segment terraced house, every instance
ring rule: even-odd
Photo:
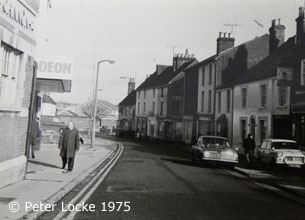
[[[296,35],[290,38],[285,43],[284,38],[284,33],[285,27],[273,19],[270,31],[270,55],[258,64],[241,76],[234,84],[234,100],[233,104],[234,112],[233,116],[234,126],[233,144],[237,145],[241,145],[243,140],[249,132],[253,135],[258,146],[267,137],[280,138],[295,139],[301,145],[305,146],[305,141],[304,137],[305,131],[304,115],[305,111],[305,88],[304,81],[305,35],[304,8],[300,8],[299,17],[296,19],[297,23],[297,28]]]
[[[157,65],[156,71],[141,84],[137,89],[136,114],[136,128],[142,135],[157,139],[177,139],[182,138],[182,132],[178,129],[182,130],[182,119],[173,118],[170,113],[173,102],[181,106],[181,97],[182,93],[178,93],[172,92],[170,84],[174,81],[171,81],[181,73],[196,60],[193,56],[188,55],[186,51],[186,55],[178,55],[173,58],[173,66],[163,66]],[[178,86],[178,91],[183,88]],[[180,95],[180,99],[176,97]]]
[[[230,34],[220,33],[217,39],[217,45],[216,54],[202,61],[190,68],[186,69],[184,114],[183,119],[184,132],[183,137],[184,142],[189,143],[193,142],[201,135],[220,135],[231,139],[232,111],[232,93],[230,86],[234,80],[238,78],[243,72],[259,62],[268,55],[269,46],[269,39],[268,35],[261,36],[235,47],[234,46],[235,39],[230,36]],[[221,98],[225,96],[227,101]]]

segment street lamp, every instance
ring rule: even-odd
[[[92,128],[91,143],[91,147],[93,147],[95,142],[95,124],[96,112],[97,96],[98,87],[99,71],[99,64],[103,62],[108,62],[109,64],[113,64],[116,62],[112,60],[102,60],[97,62],[97,66],[96,81],[94,97],[94,106],[93,123]]]

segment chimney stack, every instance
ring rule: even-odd
[[[285,41],[285,26],[280,24],[280,19],[278,19],[278,23],[276,25],[276,19],[272,20],[272,24],[270,28],[269,29],[269,55],[282,45]]]
[[[222,32],[219,32],[219,37],[217,39],[217,54],[218,54],[224,51],[233,47],[234,47],[234,43],[235,39],[230,37],[232,36],[228,32],[228,38],[227,35],[226,37],[227,33],[223,33],[223,37],[222,34]]]
[[[304,18],[305,13],[305,9],[304,7],[300,7],[299,10],[299,16],[296,20],[297,25],[296,32],[296,40],[297,44],[301,44],[305,45],[305,16]]]
[[[157,64],[156,66],[156,70],[157,74],[158,75],[164,71],[168,66],[166,65],[161,65]]]
[[[135,82],[134,78],[130,78],[130,81],[128,83],[128,96],[134,89],[135,91]]]
[[[195,60],[195,58],[194,54],[190,54],[188,53],[188,49],[186,49],[185,54],[176,54],[173,58],[173,65],[174,71],[176,70],[186,62],[190,61]]]

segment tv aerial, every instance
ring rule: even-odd
[[[263,28],[263,25],[259,22],[256,20],[253,21],[257,24],[257,35],[258,37],[259,33],[260,28]]]

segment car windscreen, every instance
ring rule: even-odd
[[[203,138],[202,141],[203,145],[209,147],[225,146],[230,147],[230,145],[228,141],[228,140],[217,138]]]
[[[273,147],[276,149],[293,149],[298,150],[299,148],[297,144],[293,142],[273,142],[272,144],[272,148]]]

